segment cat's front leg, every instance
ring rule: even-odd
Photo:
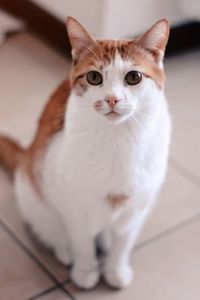
[[[66,224],[70,242],[70,248],[72,252],[73,260],[73,267],[71,273],[71,277],[74,283],[79,287],[85,289],[90,289],[96,286],[99,280],[100,275],[99,264],[96,255],[95,238],[93,238],[91,233],[91,229],[89,225],[89,217],[82,206],[82,201],[78,201],[76,197],[67,218],[65,217],[65,222]],[[79,203],[77,208],[75,203]]]
[[[71,245],[73,253],[74,261],[73,270],[72,268],[71,277],[74,283],[81,288],[86,289],[90,289],[96,286],[99,280],[100,274],[99,265],[96,256],[95,244],[95,240],[90,236],[88,231],[83,221],[80,225],[80,219],[79,221],[79,227],[74,228],[72,232],[71,239]]]
[[[131,251],[133,247],[133,238],[131,232],[128,231],[122,235],[115,234],[114,239],[114,243],[112,249],[106,258],[104,268],[104,272],[103,270],[105,280],[111,287],[118,288],[123,288],[129,285],[131,282],[133,278],[133,270],[129,262],[130,258]]]
[[[113,228],[112,231],[113,238],[112,239],[112,247],[105,260],[103,273],[106,281],[109,285],[115,288],[123,288],[127,286],[131,283],[134,274],[133,269],[130,264],[130,256],[136,240],[141,230],[143,224],[146,217],[146,212],[141,212],[135,213],[128,209],[121,217],[121,218]]]

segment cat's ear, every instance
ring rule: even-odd
[[[74,60],[77,60],[83,50],[88,47],[95,44],[95,40],[86,30],[77,20],[72,17],[68,17],[66,23],[68,33],[70,42],[72,47],[72,56]]]
[[[139,45],[150,53],[151,53],[157,64],[163,63],[162,62],[166,46],[168,41],[169,35],[169,24],[167,20],[166,19],[162,19],[153,25],[150,29],[137,39],[137,44],[139,44]]]

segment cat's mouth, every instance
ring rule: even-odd
[[[105,114],[105,115],[108,119],[112,121],[113,120],[115,120],[121,116],[120,114],[115,111],[114,112],[113,110]]]

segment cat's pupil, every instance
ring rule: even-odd
[[[87,78],[88,83],[90,83],[92,85],[99,85],[103,82],[103,78],[102,76],[99,72],[95,71],[90,71],[89,73],[88,71]]]
[[[125,77],[125,82],[129,85],[135,85],[139,83],[142,79],[142,74],[140,72],[136,71],[131,71],[127,73]]]

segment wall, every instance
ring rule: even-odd
[[[101,25],[103,5],[102,6],[103,1],[101,0],[32,0],[32,2],[34,2],[38,4],[48,10],[55,15],[64,21],[65,21],[67,16],[70,15],[76,18],[87,28],[95,35],[99,35],[99,34],[101,30]]]
[[[82,22],[89,31],[98,36],[107,38],[112,37],[112,38],[131,37],[136,35],[142,32],[155,22],[163,17],[167,17],[172,24],[180,22],[183,13],[180,6],[180,0],[81,0],[31,0],[40,4],[63,20],[65,20],[67,15],[71,15],[77,18],[81,22]],[[193,0],[198,1],[200,0]]]
[[[104,0],[105,5],[104,12],[104,18],[105,22],[103,25],[101,35],[109,37],[130,37],[142,32],[152,24],[158,20],[165,17],[169,19],[170,23],[176,23],[180,21],[181,17],[180,10],[176,0],[113,0]]]
[[[180,9],[182,13],[185,18],[190,19],[192,19],[191,18],[199,21],[200,19],[200,0],[193,0],[189,2],[187,1],[189,0],[179,0],[179,3]]]

